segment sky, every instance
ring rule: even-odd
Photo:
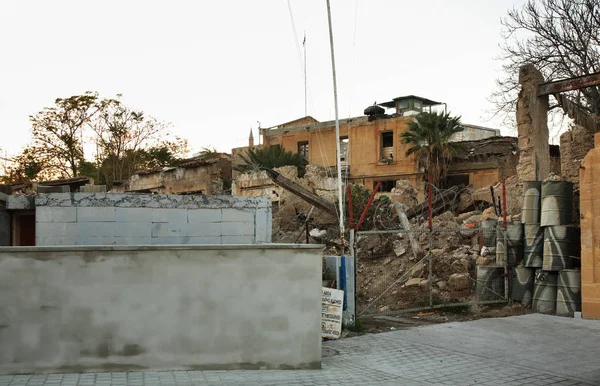
[[[56,98],[96,91],[104,98],[122,94],[122,102],[171,124],[173,133],[188,139],[194,152],[209,146],[228,153],[234,147],[247,145],[250,129],[257,138],[257,126],[269,127],[305,116],[302,39],[306,33],[308,114],[321,121],[334,119],[334,102],[326,0],[259,0],[199,1],[107,0],[94,2],[77,0],[0,1],[0,149],[13,155],[30,141],[29,116],[53,104]],[[511,7],[523,5],[524,0],[424,0],[418,1],[376,0],[331,0],[331,4],[340,118],[362,115],[367,106],[411,94],[446,103],[451,114],[461,116],[464,123],[500,128],[505,135],[514,135],[514,129],[501,126],[501,119],[490,119],[492,106],[488,101],[500,68],[501,19]]]

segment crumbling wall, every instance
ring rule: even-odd
[[[593,134],[583,127],[578,125],[573,125],[572,129],[567,131],[560,136],[560,146],[561,152],[560,163],[560,174],[563,179],[573,182],[577,190],[579,185],[579,172],[581,163],[586,155],[594,146],[594,139]]]
[[[268,199],[259,197],[251,198],[224,196],[171,195],[91,193],[40,194],[35,198],[36,214],[36,245],[151,245],[194,244],[250,244],[271,242],[271,204]]]
[[[519,75],[519,81],[521,88],[518,97],[516,112],[518,136],[519,156],[519,163],[517,167],[517,172],[520,181],[527,181],[542,180],[547,177],[550,172],[549,137],[547,121],[548,101],[548,96],[539,97],[537,93],[539,85],[544,82],[543,74],[532,65],[528,64],[520,68]]]

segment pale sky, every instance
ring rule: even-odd
[[[302,68],[302,39],[306,30],[307,67],[309,91],[308,114],[321,121],[334,119],[333,93],[326,5],[326,0],[289,0],[297,34],[295,38],[287,0],[174,1],[122,0],[87,1],[77,0],[1,0],[0,8],[0,148],[10,154],[18,152],[30,139],[28,116],[52,105],[55,98],[80,94],[88,90],[99,92],[101,97],[113,97],[120,92],[125,103],[159,119],[172,123],[174,133],[189,139],[193,151],[209,145],[227,153],[234,147],[246,145],[250,127],[256,135],[259,120],[262,127],[269,127],[304,116],[304,84]],[[487,117],[491,106],[487,100],[493,90],[499,67],[500,19],[510,7],[521,5],[525,0],[423,0],[419,1],[377,0],[331,0],[339,98],[340,118],[363,115],[364,107],[403,95],[412,94],[447,103],[452,114],[463,116],[463,122],[502,129],[503,134],[515,134]]]

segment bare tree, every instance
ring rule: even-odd
[[[93,125],[98,150],[97,161],[109,185],[118,180],[128,179],[137,170],[149,166],[162,165],[175,162],[176,158],[187,151],[187,142],[177,138],[169,140],[170,135],[167,124],[136,110],[129,108],[117,100],[111,100],[98,116]]]
[[[520,9],[515,8],[509,11],[507,16],[502,19],[504,42],[501,46],[503,53],[500,58],[503,62],[502,67],[504,75],[496,81],[497,87],[490,99],[494,106],[494,114],[504,118],[506,122],[514,123],[514,115],[519,87],[518,80],[519,67],[528,63],[535,65],[543,74],[548,81],[591,74],[600,71],[600,2],[596,0],[530,0]],[[571,97],[589,112],[595,114],[600,114],[600,91],[598,87],[590,87],[569,93]],[[551,109],[557,106],[551,104]]]

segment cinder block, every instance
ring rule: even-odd
[[[114,222],[115,218],[116,208],[114,207],[77,207],[77,222]]]
[[[222,243],[226,245],[227,244],[254,244],[253,236],[223,236],[222,239]]]
[[[114,245],[115,241],[115,237],[86,237],[82,238],[80,237],[77,241],[78,246],[79,245]]]
[[[246,210],[229,208],[222,208],[222,222],[254,222],[254,211],[250,210]]]
[[[45,223],[60,223],[77,222],[77,208],[73,207],[47,207],[43,206],[36,208],[36,222]]]
[[[222,238],[220,237],[189,237],[188,242],[188,244],[195,245],[218,245],[222,244]]]
[[[222,236],[222,223],[190,223],[187,227],[187,235],[193,237],[218,237]]]
[[[271,243],[271,230],[272,226],[271,219],[271,212],[263,208],[256,210],[255,219],[255,238],[257,243]]]
[[[152,209],[152,223],[187,223],[187,209],[172,209],[160,208]]]
[[[114,238],[114,245],[150,245],[151,243],[151,237],[123,237],[117,236],[115,237]]]
[[[45,246],[68,245],[76,245],[76,238],[74,237],[37,237],[36,235],[36,246]]]
[[[188,236],[187,223],[153,223],[152,226],[151,236],[154,238],[159,237],[183,237]]]
[[[254,236],[254,222],[224,222],[221,224],[222,234],[224,236]]]
[[[150,222],[143,222],[139,223],[133,222],[115,222],[114,225],[114,233],[115,237],[146,237],[150,238],[152,236],[152,232],[153,224]]]
[[[66,237],[74,239],[77,237],[77,223],[72,222],[66,223],[54,223],[36,222],[36,237],[42,237],[40,238],[51,237]]]
[[[125,208],[117,207],[115,211],[115,222],[121,222],[152,223],[153,215],[153,209],[149,208]]]
[[[194,224],[197,223],[216,223],[221,222],[222,218],[222,213],[221,209],[189,209],[187,212],[188,219],[188,223]]]
[[[77,225],[77,239],[83,239],[101,237],[115,237],[115,223],[111,222],[78,222]]]
[[[175,236],[173,237],[155,237],[151,238],[151,240],[150,244],[153,245],[183,245],[188,244],[188,242],[189,238],[185,236]]]

